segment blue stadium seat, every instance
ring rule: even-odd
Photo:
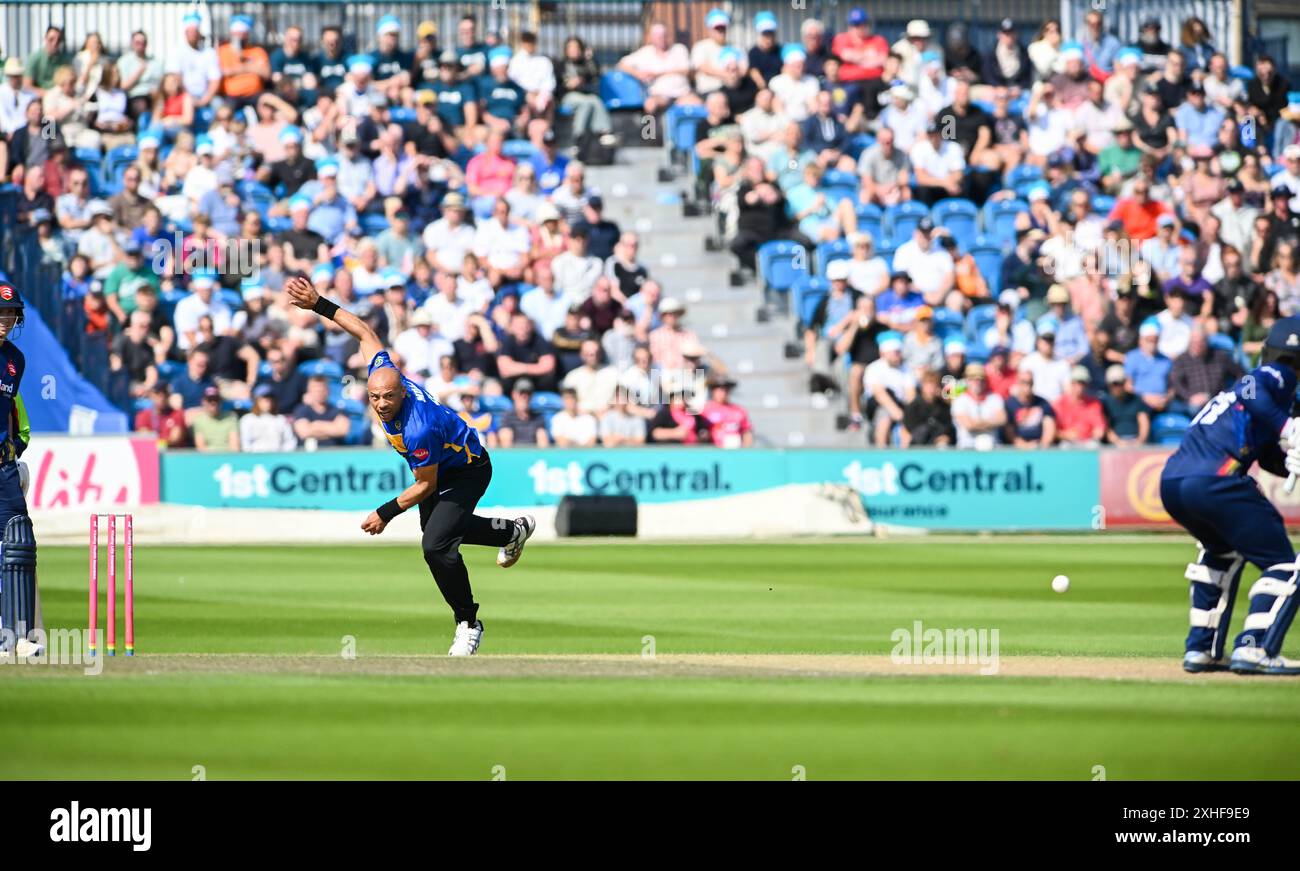
[[[702,106],[680,106],[674,105],[667,109],[664,116],[664,128],[669,137],[673,151],[683,155],[693,153],[696,137],[696,121],[707,116],[707,110]]]
[[[618,70],[610,70],[602,76],[599,85],[599,96],[610,110],[633,110],[642,108],[646,94],[643,85],[631,75]]]
[[[1158,444],[1167,446],[1180,444],[1184,432],[1190,424],[1190,418],[1185,415],[1172,413],[1157,414],[1152,423],[1152,441]]]
[[[388,229],[389,222],[385,214],[381,213],[367,213],[360,216],[360,223],[362,231],[366,236],[376,236]]]
[[[859,186],[858,177],[852,173],[831,169],[824,174],[821,184],[820,189],[826,196],[829,205],[833,207],[841,200],[846,198],[856,199]]]
[[[1239,79],[1246,82],[1252,81],[1255,77],[1252,67],[1244,65],[1235,65],[1230,67],[1229,73],[1232,78]]]
[[[972,201],[960,198],[942,199],[933,206],[931,213],[934,223],[947,229],[963,250],[968,249],[977,237],[977,229],[978,209]]]
[[[886,223],[890,238],[894,247],[898,247],[911,239],[914,231],[921,218],[929,214],[929,210],[924,204],[914,201],[910,201],[889,207],[885,211]]]
[[[809,272],[807,252],[799,244],[785,240],[775,240],[762,244],[757,253],[759,273],[768,289],[784,293],[790,290],[796,280]]]
[[[255,210],[264,221],[268,219],[270,209],[275,203],[274,193],[264,185],[255,183],[245,184],[240,193],[241,201],[249,208]]]
[[[273,374],[273,368],[270,362],[262,360],[259,365],[257,374],[259,378],[270,378]]]
[[[822,243],[816,247],[816,266],[818,275],[825,277],[827,267],[833,260],[850,258],[851,254],[850,247],[846,239],[839,239]]]
[[[983,214],[983,234],[986,239],[994,244],[1005,245],[1013,243],[1015,239],[1015,221],[1018,214],[1029,211],[1028,203],[1020,200],[1000,200],[987,202]]]
[[[219,298],[229,306],[233,311],[237,311],[243,308],[243,299],[239,291],[225,288],[219,289]]]
[[[389,118],[394,123],[401,124],[414,122],[416,119],[416,113],[414,109],[400,106],[389,107]]]
[[[934,309],[933,318],[933,325],[935,333],[943,340],[956,336],[962,336],[964,329],[964,318],[960,313],[945,307]]]
[[[344,437],[344,444],[348,446],[365,446],[370,444],[371,438],[370,422],[365,415],[357,416],[349,415],[350,425],[348,434]]]
[[[313,360],[309,360],[299,365],[298,372],[307,377],[322,376],[335,381],[340,380],[344,373],[342,366],[333,360],[326,358],[320,358]]]
[[[975,259],[978,270],[985,278],[991,293],[995,296],[1000,291],[1001,267],[1004,257],[1004,251],[1002,246],[985,237],[978,237],[970,247],[969,252]]]
[[[84,163],[90,161],[101,162],[104,157],[100,149],[96,148],[77,147],[73,150],[73,154],[76,160]]]
[[[563,409],[563,401],[562,397],[559,393],[547,391],[538,391],[533,396],[530,406],[530,408],[543,414],[552,414]]]
[[[845,148],[845,154],[857,160],[865,150],[875,144],[875,137],[868,133],[860,133],[851,137]]]
[[[121,189],[121,176],[129,165],[136,161],[138,154],[138,148],[132,144],[126,144],[115,148],[108,152],[104,161],[105,181],[114,188]]]
[[[1207,342],[1209,347],[1222,350],[1232,354],[1236,352],[1237,348],[1236,344],[1232,337],[1222,333],[1214,333],[1207,336]]]
[[[1050,196],[1050,186],[1044,181],[1040,179],[1026,179],[1018,182],[1013,186],[1013,190],[1017,199],[1028,200],[1031,192],[1038,188],[1046,189]]]
[[[503,143],[502,152],[504,156],[517,161],[526,161],[531,160],[533,156],[537,154],[537,149],[529,140],[508,140]]]
[[[1103,217],[1109,215],[1114,206],[1116,201],[1115,197],[1103,194],[1098,194],[1093,196],[1091,206],[1094,213]]]
[[[1021,164],[1006,173],[1003,180],[1004,186],[1009,187],[1014,187],[1018,184],[1025,181],[1037,181],[1043,179],[1043,173],[1040,167],[1027,164]]]
[[[883,234],[883,210],[875,204],[863,204],[859,203],[855,210],[857,218],[859,232],[864,232],[870,235],[876,248],[879,249],[885,242]]]
[[[496,395],[490,396],[486,395],[480,397],[480,407],[484,410],[492,414],[494,418],[498,417],[507,413],[514,407],[510,396],[500,395]]]
[[[975,306],[967,313],[965,324],[965,333],[968,340],[968,346],[978,345],[983,347],[983,334],[995,323],[996,309],[996,304],[989,303]]]
[[[818,305],[829,293],[829,283],[823,278],[811,276],[802,276],[793,284],[791,292],[791,301],[793,310],[800,326],[807,326],[811,321]]]
[[[169,382],[184,372],[186,368],[184,363],[172,360],[165,360],[156,366],[161,380]]]

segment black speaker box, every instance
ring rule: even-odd
[[[557,509],[556,520],[556,529],[558,537],[589,536],[637,536],[637,503],[633,496],[569,496],[562,497]]]

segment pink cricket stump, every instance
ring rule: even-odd
[[[96,649],[96,636],[98,625],[98,540],[99,520],[98,515],[92,514],[90,522],[89,549],[89,600],[88,604],[89,642],[89,652],[92,657]]]
[[[115,656],[116,616],[116,516],[109,513],[107,526],[108,548],[106,626],[106,648],[108,656]]]
[[[133,580],[133,517],[129,513],[125,518],[124,541],[125,545],[124,564],[125,649],[126,656],[133,656],[134,650]]]

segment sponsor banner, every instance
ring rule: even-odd
[[[949,530],[1059,530],[1092,528],[1099,504],[1097,452],[1091,451],[995,451],[907,450],[903,451],[810,451],[788,453],[792,481],[801,483],[824,482],[847,483],[861,494],[869,517],[876,523]]]
[[[825,451],[743,450],[648,448],[608,450],[498,450],[492,454],[493,481],[481,505],[514,507],[556,505],[565,495],[632,495],[641,503],[654,504],[716,498],[771,489],[789,484],[844,483],[861,493],[870,515],[878,522],[938,529],[1091,529],[1099,502],[1097,454],[1093,452]],[[163,456],[163,501],[211,507],[373,509],[412,481],[404,461],[390,453],[370,450],[343,450],[265,455],[170,453]]]
[[[220,454],[189,452],[167,452],[162,455],[162,502],[217,507],[352,510],[372,509],[395,496],[414,480],[405,461],[392,451],[366,450],[328,450],[277,454]]]
[[[1163,508],[1160,496],[1160,477],[1167,459],[1173,452],[1172,448],[1133,448],[1102,451],[1100,457],[1101,497],[1105,527],[1146,526],[1176,526]],[[1300,489],[1289,495],[1284,492],[1284,479],[1261,470],[1256,466],[1250,473],[1259,483],[1264,495],[1278,508],[1288,525],[1300,525]]]
[[[89,511],[118,511],[159,502],[159,454],[156,441],[146,438],[112,437],[53,437],[37,434],[22,458],[28,465],[31,478],[27,501],[30,510],[85,509]]]

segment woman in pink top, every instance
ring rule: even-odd
[[[494,131],[487,136],[484,151],[471,159],[467,165],[465,177],[471,200],[472,209],[477,218],[484,219],[491,216],[495,200],[508,192],[513,184],[516,163],[502,154],[504,135]]]
[[[735,386],[735,382],[724,376],[714,376],[709,379],[710,399],[700,412],[700,416],[707,420],[710,426],[710,435],[715,446],[725,448],[750,447],[753,443],[752,427],[746,411],[730,401],[730,389]]]

